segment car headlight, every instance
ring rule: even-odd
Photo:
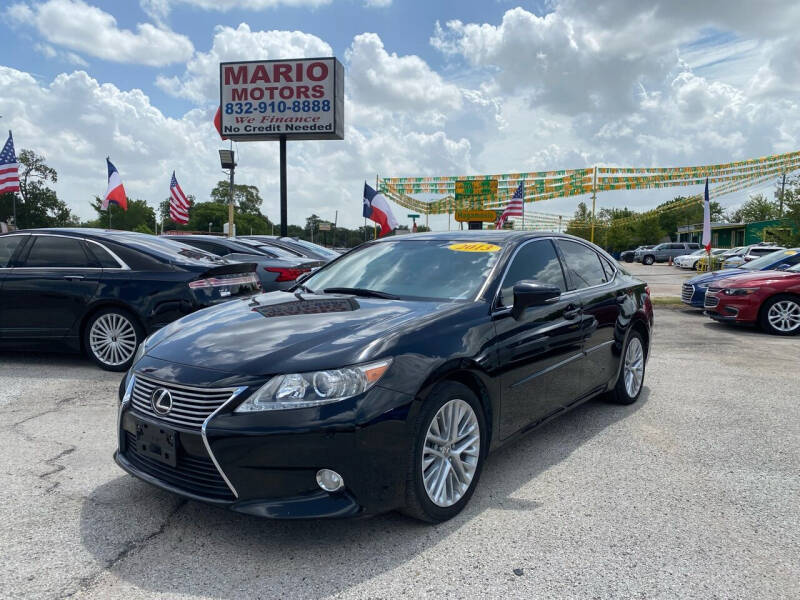
[[[131,363],[131,367],[137,363],[145,354],[150,345],[151,337],[153,336],[148,336],[140,343],[134,355],[133,359]]]
[[[367,391],[379,381],[391,364],[392,358],[338,369],[312,372],[277,375],[271,379],[236,408],[235,413],[304,408],[317,406],[343,400]]]
[[[728,288],[723,291],[724,294],[728,296],[744,296],[752,294],[760,289],[756,287],[757,288]]]

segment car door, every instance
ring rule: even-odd
[[[518,248],[508,265],[494,303],[493,315],[496,331],[496,347],[500,374],[502,402],[499,425],[501,438],[506,438],[528,425],[538,422],[562,409],[564,391],[561,381],[570,370],[572,362],[580,362],[582,358],[579,301],[575,294],[568,293],[562,265],[551,239],[529,240]],[[513,284],[523,280],[534,280],[556,286],[564,292],[562,296],[542,306],[528,307],[517,320],[510,315],[513,302]]]
[[[572,397],[567,404],[578,400],[606,383],[615,375],[618,358],[614,354],[615,332],[622,304],[629,298],[617,277],[616,267],[587,244],[571,240],[560,239],[557,243],[566,267],[570,288],[578,294],[582,306],[581,325],[584,351],[586,358],[572,383]]]
[[[32,339],[61,338],[69,334],[82,316],[97,288],[101,270],[87,252],[83,240],[76,237],[47,234],[33,234],[22,255],[15,259],[14,266],[6,273],[0,303],[0,334],[5,339]]]

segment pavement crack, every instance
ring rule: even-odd
[[[112,558],[104,561],[102,569],[93,575],[79,579],[77,588],[68,592],[62,592],[58,598],[71,598],[80,593],[87,591],[93,587],[104,573],[113,569],[127,558],[132,553],[144,547],[153,540],[164,534],[174,517],[188,502],[186,499],[180,499],[175,506],[166,516],[158,529],[140,538],[128,541],[122,547]]]
[[[60,453],[53,457],[45,460],[44,463],[53,469],[37,476],[43,480],[62,471],[67,467],[65,465],[57,463],[59,459],[76,451],[77,447],[71,444],[70,446],[60,452]],[[45,493],[50,493],[60,485],[60,481],[55,481],[46,489]]]

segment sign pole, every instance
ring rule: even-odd
[[[591,232],[591,236],[590,241],[594,244],[595,223],[596,219],[596,200],[597,178],[597,167],[594,167],[593,185],[592,198],[592,211]]]
[[[287,183],[286,150],[286,135],[281,135],[279,139],[280,151],[280,203],[281,225],[280,235],[283,237],[288,237]]]
[[[234,175],[235,169],[233,164],[230,169],[229,195],[228,216],[228,238],[233,237],[234,225]]]

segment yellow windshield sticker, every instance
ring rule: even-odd
[[[500,251],[501,247],[493,244],[477,242],[470,243],[458,243],[448,246],[449,250],[464,252],[495,252]]]
[[[785,252],[785,255],[791,256],[797,254],[797,251],[791,250]]]

